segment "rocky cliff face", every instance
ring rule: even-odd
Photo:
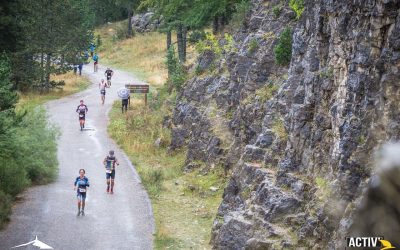
[[[224,167],[230,177],[212,229],[212,243],[215,249],[272,249],[289,248],[342,249],[360,208],[360,201],[374,171],[373,154],[384,142],[400,139],[400,1],[393,0],[343,1],[320,0],[304,2],[306,9],[298,21],[294,12],[280,1],[252,0],[251,9],[241,29],[233,35],[237,49],[218,57],[211,53],[204,53],[199,59],[198,66],[202,69],[213,66],[212,73],[190,79],[178,99],[173,118],[172,148],[188,146],[187,170],[197,167],[201,161],[208,166]],[[287,26],[293,29],[292,59],[289,67],[277,66],[273,51],[279,35]]]

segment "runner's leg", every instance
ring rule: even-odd
[[[110,190],[110,178],[107,178],[107,194]]]
[[[78,217],[80,215],[81,203],[81,198],[79,194],[78,195],[78,215],[77,213]]]

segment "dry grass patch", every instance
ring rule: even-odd
[[[134,73],[151,84],[157,86],[163,85],[167,78],[167,70],[165,65],[166,45],[166,34],[163,33],[153,32],[142,34],[135,34],[135,36],[129,39],[119,40],[115,38],[120,26],[125,27],[125,22],[121,22],[103,26],[95,32],[100,35],[102,43],[99,49],[100,63],[102,63],[120,68]]]
[[[90,81],[86,77],[82,76],[76,75],[72,72],[69,72],[64,74],[51,76],[51,80],[59,81],[63,80],[65,82],[65,86],[61,89],[55,89],[45,93],[41,94],[37,92],[29,92],[19,93],[19,97],[20,97],[19,101],[17,105],[17,110],[23,109],[36,106],[44,103],[47,101],[56,99],[76,93],[85,89],[90,85]]]

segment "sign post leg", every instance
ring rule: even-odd
[[[145,106],[147,106],[147,92],[145,95]]]

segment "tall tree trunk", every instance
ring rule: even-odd
[[[65,54],[63,53],[62,52],[60,66],[61,70],[65,69],[64,68],[65,58]]]
[[[216,15],[213,19],[213,33],[214,35],[217,34],[217,33],[219,29],[219,19]]]
[[[131,20],[132,18],[133,12],[131,8],[129,8],[128,11],[128,31],[127,33],[128,37],[132,37],[132,24]]]
[[[43,84],[44,80],[44,54],[45,53],[41,52],[41,61],[40,66],[41,64],[40,70],[41,68],[40,84]]]
[[[172,42],[172,34],[170,30],[168,30],[167,33],[167,49],[168,51],[171,46]]]
[[[45,80],[45,88],[49,88],[50,78],[50,66],[51,54],[49,53],[47,53],[46,59],[46,63]]]
[[[187,45],[186,47],[187,39],[187,27],[185,26],[183,26],[182,31],[183,47],[182,45],[183,61],[184,63],[186,60],[186,49]]]
[[[184,58],[183,45],[183,29],[181,23],[177,28],[177,36],[178,52],[179,60],[182,64],[184,62]]]

